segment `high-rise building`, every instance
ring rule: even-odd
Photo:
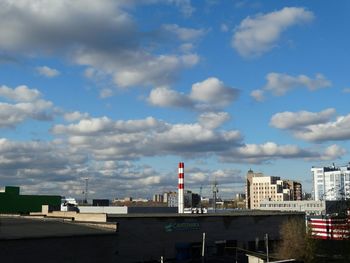
[[[164,197],[163,199],[163,194],[154,194],[153,197],[153,202],[162,203],[163,203]]]
[[[167,201],[168,207],[178,207],[178,196],[177,192],[168,192],[167,195]]]
[[[264,175],[261,173],[254,173],[253,170],[250,169],[247,173],[246,178],[246,187],[245,192],[246,200],[246,208],[249,209],[251,208],[251,197],[250,199],[251,194],[250,189],[252,182],[252,178],[255,177],[261,177]]]
[[[290,180],[281,180],[280,177],[272,176],[265,176],[261,173],[255,173],[250,169],[247,174],[246,189],[246,208],[251,209],[259,209],[261,201],[281,201],[302,200],[302,188],[301,183]]]
[[[333,163],[333,165],[329,167],[312,167],[311,169],[313,180],[313,196],[314,200],[337,200],[350,199],[350,163],[345,166],[336,167]]]
[[[303,200],[302,187],[301,183],[296,181],[290,180],[284,180],[284,188],[286,188],[290,189],[290,198],[288,198],[292,201],[299,201]]]

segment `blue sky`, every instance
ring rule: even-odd
[[[305,191],[312,192],[310,166],[337,164],[342,165],[349,161],[350,119],[348,101],[350,94],[350,76],[348,66],[350,56],[349,19],[350,4],[346,1],[338,1],[336,6],[324,1],[192,1],[188,0],[92,1],[19,1],[1,0],[0,6],[0,185],[21,185],[23,193],[49,193],[83,198],[84,178],[89,177],[90,198],[111,198],[128,196],[149,198],[155,193],[177,189],[177,163],[182,160],[185,164],[185,188],[198,192],[201,185],[205,195],[210,195],[210,184],[216,179],[219,184],[219,195],[228,198],[239,192],[244,192],[244,176],[249,169],[284,178],[301,181]]]

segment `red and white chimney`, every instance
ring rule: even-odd
[[[184,213],[184,163],[182,162],[180,162],[178,168],[178,213]]]

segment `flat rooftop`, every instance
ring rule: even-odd
[[[87,224],[71,222],[67,222],[61,219],[43,218],[33,218],[18,216],[5,216],[1,215],[0,218],[0,240],[7,239],[37,238],[57,236],[70,236],[93,235],[106,234],[111,233],[115,233],[115,229],[110,229],[99,227],[100,224]]]
[[[234,211],[213,213],[197,214],[186,213],[182,214],[174,213],[143,213],[121,214],[107,214],[108,219],[109,218],[144,218],[174,218],[189,217],[193,218],[204,217],[231,217],[254,216],[274,216],[297,215],[305,215],[305,212],[287,211],[280,211],[258,210],[236,210]]]

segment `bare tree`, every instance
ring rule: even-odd
[[[290,218],[283,223],[280,228],[281,239],[282,239],[277,249],[277,256],[282,259],[290,259],[292,258],[306,262],[313,262],[315,257],[315,251],[316,245],[315,240],[311,239],[309,234],[306,233],[305,222],[303,219]]]

